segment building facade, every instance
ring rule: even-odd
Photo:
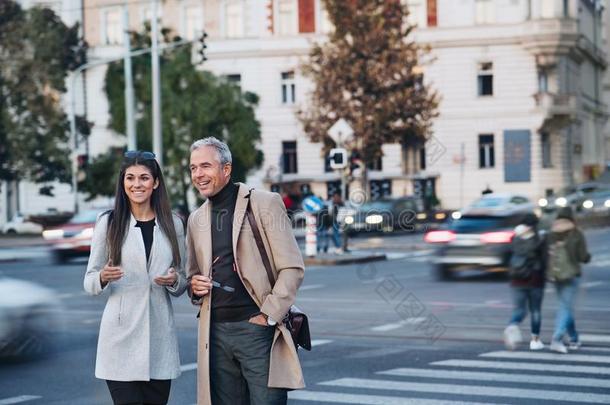
[[[610,100],[610,79],[605,75],[608,26],[601,0],[404,0],[411,7],[410,21],[417,24],[414,40],[431,45],[434,62],[423,67],[424,81],[440,93],[439,117],[434,121],[432,137],[421,150],[404,150],[397,144],[382,145],[384,156],[370,168],[368,177],[370,197],[434,194],[445,208],[460,208],[479,196],[489,186],[493,191],[523,193],[534,200],[568,185],[595,177],[606,164],[610,150],[610,132],[607,128],[607,105],[603,99]],[[311,83],[299,73],[314,42],[323,42],[331,28],[321,0],[167,0],[160,3],[158,15],[162,26],[169,27],[187,39],[195,38],[204,30],[209,34],[206,69],[240,84],[241,88],[258,94],[261,98],[256,113],[262,127],[263,168],[250,174],[248,182],[256,187],[300,193],[312,192],[326,198],[340,186],[339,174],[331,170],[319,144],[309,142],[294,113],[307,104]],[[151,2],[118,2],[114,0],[82,0],[85,37],[90,46],[90,62],[120,57],[123,51],[124,11],[128,11],[129,29],[139,30],[152,16]],[[113,146],[123,146],[127,140],[108,129],[108,103],[104,96],[105,64],[85,71],[85,88],[76,99],[76,111],[95,123],[87,145],[80,145],[80,152],[95,156]],[[358,189],[358,180],[349,189]]]

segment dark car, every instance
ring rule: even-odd
[[[88,257],[90,253],[91,241],[93,234],[93,230],[97,217],[100,213],[108,210],[110,208],[103,208],[99,209],[91,209],[82,211],[76,215],[69,221],[66,224],[43,231],[43,236],[51,245],[55,261],[62,263],[76,257]]]
[[[347,232],[351,234],[362,232],[378,231],[385,232],[391,232],[397,230],[414,230],[418,222],[417,215],[421,213],[419,201],[413,197],[402,197],[398,198],[387,198],[369,202],[362,205],[353,212],[345,216],[343,220]]]
[[[428,232],[423,239],[437,248],[433,259],[435,276],[439,279],[449,279],[458,271],[466,269],[475,269],[487,272],[506,272],[511,254],[511,244],[515,228],[529,211],[521,210],[492,210],[474,209],[463,212],[460,218],[454,220],[445,228]]]

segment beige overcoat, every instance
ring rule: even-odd
[[[232,237],[233,241],[233,250],[238,273],[246,289],[263,313],[276,320],[281,320],[295,301],[297,292],[304,275],[304,263],[282,200],[278,194],[265,191],[253,190],[250,194],[250,189],[244,184],[238,183],[239,189],[234,213]],[[209,200],[189,216],[187,232],[187,278],[200,274],[210,276],[212,261],[211,218],[211,206]],[[276,328],[271,353],[268,386],[277,388],[299,389],[305,386],[299,359],[289,332],[280,322]],[[194,305],[200,305],[198,349],[198,378],[197,405],[211,405],[209,380],[210,304],[213,291],[201,300],[193,300]],[[272,289],[248,221],[245,214],[248,200],[250,198],[252,208],[277,281]]]

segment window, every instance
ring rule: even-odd
[[[409,12],[407,19],[410,24],[418,26],[419,28],[423,28],[427,26],[426,21],[426,0],[406,0],[407,8]]]
[[[430,27],[436,27],[437,25],[437,0],[427,0],[427,26]]]
[[[382,161],[382,156],[380,156],[371,162],[367,164],[367,169],[373,171],[381,171],[383,170]]]
[[[144,7],[142,8],[141,9],[141,16],[142,26],[146,23],[150,24],[152,20],[152,8],[150,7]],[[157,21],[159,22],[161,21],[162,13],[162,8],[160,4],[157,7]]]
[[[297,35],[297,21],[298,23],[297,15],[296,0],[277,0],[277,18],[276,31],[278,35],[286,36],[291,35]]]
[[[492,0],[475,0],[475,22],[478,24],[490,24],[495,22],[494,1]]]
[[[547,93],[548,91],[548,75],[546,71],[547,70],[540,69],[538,72],[538,92],[541,93]]]
[[[495,167],[494,139],[494,134],[484,134],[479,136],[479,168],[491,168]]]
[[[244,22],[243,5],[241,1],[232,1],[227,3],[225,9],[225,33],[226,37],[231,38],[236,38],[244,36]]]
[[[123,43],[123,34],[122,13],[120,8],[114,8],[103,12],[103,38],[102,43],[108,45],[117,45]]]
[[[492,62],[485,62],[479,64],[478,75],[478,96],[493,96],[493,66]]]
[[[294,71],[285,72],[281,73],[281,77],[282,81],[281,80],[282,102],[284,104],[294,104],[296,100],[296,93],[294,75]]]
[[[241,75],[239,74],[228,74],[224,76],[225,80],[229,83],[236,85],[236,86],[241,88]]]
[[[299,33],[311,33],[315,32],[315,0],[298,0],[298,28]]]
[[[282,164],[283,174],[296,173],[298,172],[297,161],[297,145],[296,141],[283,141],[282,144]]]
[[[182,35],[184,39],[192,40],[199,36],[203,30],[203,19],[202,10],[201,6],[195,5],[184,6],[183,13],[183,22],[183,31]]]
[[[541,135],[541,142],[542,164],[542,168],[552,168],[552,155],[551,157],[552,146],[550,137],[550,133],[542,132]]]
[[[425,146],[419,149],[419,162],[420,170],[425,170],[426,168],[426,151]]]

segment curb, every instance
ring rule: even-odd
[[[327,258],[305,257],[304,259],[305,265],[344,265],[351,264],[364,263],[378,261],[383,261],[387,260],[386,254],[371,254],[373,255],[351,256],[347,255],[344,257]]]

